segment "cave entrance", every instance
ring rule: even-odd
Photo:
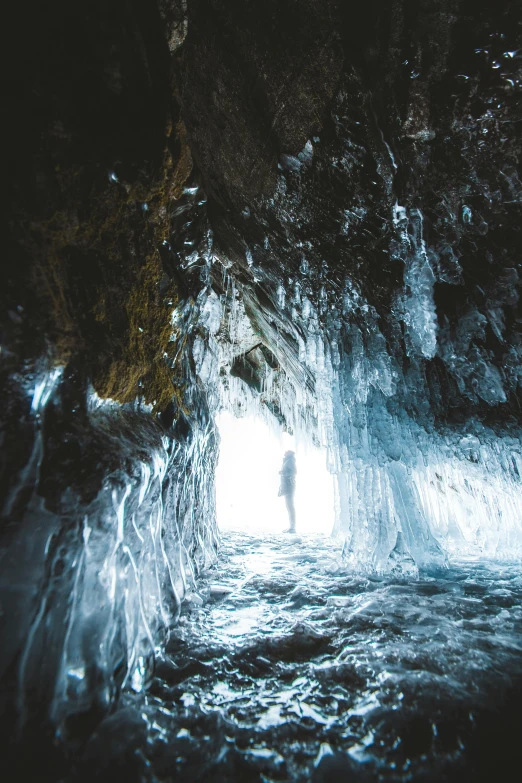
[[[334,490],[333,477],[326,469],[326,450],[302,443],[290,435],[272,430],[262,418],[250,415],[238,419],[228,412],[221,412],[217,417],[217,424],[221,438],[220,451],[216,474],[216,501],[218,526],[222,530],[235,530],[271,533],[281,532],[289,526],[284,498],[278,497],[279,475],[284,452],[288,449],[296,451],[297,469],[297,485],[295,498],[298,533],[331,535],[334,523]]]

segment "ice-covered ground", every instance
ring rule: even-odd
[[[509,766],[516,758],[521,727],[520,706],[522,663],[522,570],[517,566],[465,560],[411,581],[353,574],[340,559],[340,545],[333,539],[316,536],[251,535],[230,531],[223,535],[219,565],[205,573],[183,607],[183,613],[148,690],[125,696],[129,708],[108,718],[95,741],[102,744],[105,731],[112,744],[133,754],[139,744],[143,779],[158,781],[330,781],[337,780],[442,781],[507,780]]]

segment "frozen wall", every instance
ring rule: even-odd
[[[122,686],[141,691],[153,672],[155,655],[165,646],[186,594],[194,587],[199,571],[216,561],[216,539],[213,475],[217,445],[214,425],[202,396],[197,417],[170,434],[140,406],[123,406],[99,399],[92,390],[81,389],[72,401],[63,374],[53,371],[39,377],[28,402],[34,430],[32,453],[9,496],[6,510],[16,522],[4,533],[0,600],[2,608],[2,646],[0,665],[5,709],[15,710],[18,732],[30,732],[49,723],[58,725],[63,739],[73,740],[80,722],[102,716],[112,706]],[[67,464],[60,460],[52,468],[63,472],[59,493],[45,503],[41,491],[58,427],[66,438],[78,442],[78,455]],[[76,488],[83,473],[90,485],[83,498]]]
[[[175,229],[164,251],[178,264],[177,277],[183,279],[185,295],[170,303],[170,338],[167,368],[173,380],[171,401],[159,412],[141,398],[125,404],[96,394],[82,358],[56,367],[45,358],[12,376],[5,390],[8,402],[4,409],[2,479],[3,494],[0,593],[2,644],[0,654],[1,710],[14,717],[4,740],[23,739],[31,745],[56,735],[72,745],[91,731],[116,704],[122,687],[141,691],[151,679],[156,661],[178,619],[182,602],[194,588],[199,573],[216,561],[218,543],[215,510],[214,472],[219,443],[213,419],[219,403],[217,356],[212,345],[221,320],[219,299],[210,287],[211,236],[199,226],[189,239],[195,213],[202,205],[196,184],[177,207]]]
[[[486,423],[484,410],[494,411],[506,398],[510,376],[501,376],[488,353],[479,347],[484,328],[480,314],[471,310],[455,329],[440,328],[435,314],[433,292],[438,270],[436,252],[425,244],[422,212],[416,209],[409,213],[395,204],[391,215],[396,234],[394,250],[405,258],[405,278],[385,319],[379,316],[350,276],[340,288],[319,287],[313,272],[303,262],[299,279],[291,286],[280,284],[276,294],[282,304],[279,323],[265,317],[260,307],[255,312],[255,334],[244,309],[249,297],[231,283],[223,284],[223,322],[217,337],[217,350],[221,367],[220,406],[243,416],[250,411],[269,418],[274,406],[291,432],[313,439],[327,450],[329,468],[336,482],[336,533],[345,540],[344,554],[351,567],[416,572],[419,567],[443,566],[449,555],[509,559],[521,557],[522,545],[520,460],[522,453],[520,429],[513,420]],[[238,353],[249,367],[254,367],[251,350],[261,338],[273,352],[278,366],[257,365],[256,385],[228,374]],[[456,377],[462,394],[481,414],[448,423],[446,415]],[[438,370],[439,357],[454,356],[468,354],[452,365],[453,376]]]
[[[435,278],[422,237],[422,216],[414,211],[409,243],[411,275],[405,279],[405,295],[398,297],[386,325],[388,337],[382,332],[382,322],[351,280],[346,280],[342,297],[324,294],[316,305],[306,295],[292,296],[293,322],[303,327],[295,332],[301,366],[313,380],[312,389],[302,384],[288,356],[285,342],[277,339],[277,332],[264,324],[264,338],[279,362],[277,370],[263,364],[257,390],[242,379],[222,374],[220,406],[244,416],[250,412],[271,419],[266,402],[272,399],[292,432],[320,443],[328,452],[328,465],[336,484],[336,532],[344,541],[344,555],[351,567],[416,573],[418,568],[444,565],[449,555],[508,559],[519,558],[522,548],[520,459],[522,454],[521,434],[516,424],[492,427],[475,418],[451,426],[436,420],[437,406],[445,405],[445,387],[428,382],[425,361],[450,350],[445,333],[440,333],[433,315],[432,287]],[[246,316],[239,317],[242,299],[235,292],[232,298],[223,293],[223,326],[217,338],[221,366],[230,369],[234,354],[241,353],[260,339],[249,331]],[[503,394],[501,384],[496,399],[492,399],[492,376],[500,383],[493,369],[483,371],[473,390],[494,405]],[[393,328],[397,336],[403,323],[408,357],[407,372],[398,361],[402,347],[393,352]],[[459,339],[472,341],[475,321],[470,320],[467,335],[462,324]],[[478,372],[471,360],[468,367],[461,363],[460,372],[468,378]],[[396,222],[403,232],[409,223],[404,211],[395,211],[405,223]]]

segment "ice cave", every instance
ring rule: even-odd
[[[3,19],[3,253],[1,297],[0,774],[4,782],[113,783],[472,783],[516,780],[522,724],[522,9],[520,0],[104,0],[43,3],[12,4]]]

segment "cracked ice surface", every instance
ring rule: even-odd
[[[220,568],[207,571],[186,604],[178,627],[147,694],[127,695],[127,707],[144,721],[142,749],[145,779],[162,780],[176,776],[188,780],[308,781],[312,772],[318,781],[327,755],[346,772],[363,768],[382,780],[399,781],[410,775],[416,780],[429,770],[432,779],[456,780],[465,768],[467,780],[476,780],[489,768],[491,747],[501,740],[505,749],[515,728],[508,714],[490,712],[488,701],[492,696],[508,710],[507,690],[519,674],[522,643],[522,574],[521,567],[467,560],[412,581],[391,577],[366,577],[349,572],[339,556],[339,546],[333,540],[316,537],[252,536],[228,532],[223,538]],[[128,714],[123,711],[119,730],[124,734]],[[108,730],[113,731],[118,712]]]

